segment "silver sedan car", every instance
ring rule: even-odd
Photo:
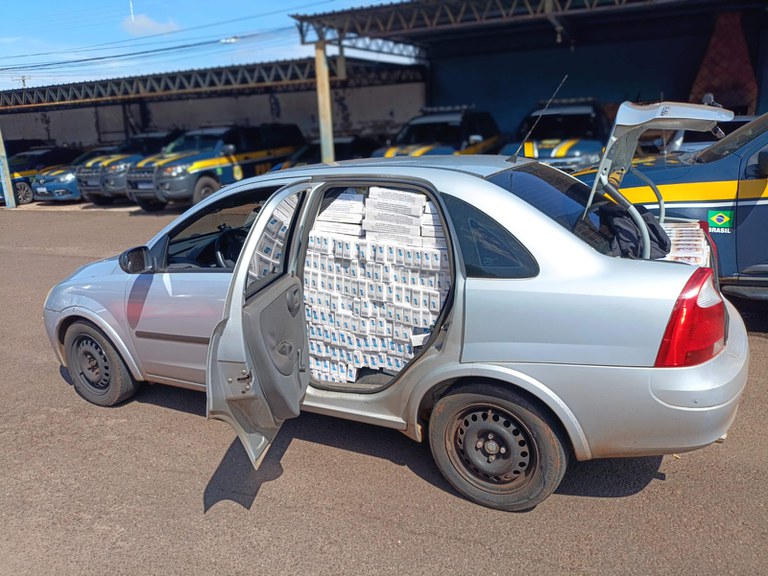
[[[256,467],[284,421],[306,410],[397,429],[417,441],[428,440],[439,469],[457,491],[478,504],[504,510],[528,510],[556,490],[570,460],[664,454],[702,448],[724,437],[735,416],[748,371],[748,337],[738,312],[721,296],[712,268],[678,261],[623,256],[602,216],[605,205],[635,213],[609,184],[589,187],[562,172],[526,159],[452,156],[358,161],[277,172],[232,185],[186,212],[149,242],[117,257],[85,266],[53,288],[45,304],[45,326],[58,359],[67,366],[79,395],[105,407],[128,399],[142,380],[206,390],[208,416],[232,424]],[[627,158],[606,156],[614,168]]]

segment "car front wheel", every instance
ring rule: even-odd
[[[95,326],[86,322],[79,321],[72,324],[67,330],[64,341],[67,367],[77,392],[88,401],[99,406],[113,406],[131,397],[138,388],[138,384],[131,375],[122,359],[107,337]]]
[[[531,509],[548,497],[559,485],[565,473],[568,456],[551,417],[527,399],[508,389],[484,383],[479,383],[460,388],[447,394],[436,403],[429,421],[429,437],[432,453],[440,471],[452,486],[471,501],[491,508],[508,511],[521,511]]]
[[[149,212],[153,212],[162,211],[166,207],[166,203],[164,202],[149,200],[138,200],[138,204],[143,211]]]
[[[203,176],[196,183],[193,194],[193,203],[196,204],[211,195],[219,189],[219,183],[211,177]]]
[[[30,204],[33,200],[33,193],[32,189],[28,183],[24,182],[19,182],[14,185],[16,195],[17,203],[20,205]]]

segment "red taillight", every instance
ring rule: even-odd
[[[690,366],[702,363],[713,357],[723,349],[725,342],[725,325],[726,319],[725,304],[713,281],[713,271],[708,268],[698,268],[687,282],[674,307],[663,338],[655,363],[656,367],[675,367]]]

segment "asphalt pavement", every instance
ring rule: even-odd
[[[765,414],[768,406],[768,304],[738,302],[749,328],[752,354],[750,378],[739,413],[726,442],[691,453],[661,457],[605,460],[573,464],[556,494],[528,513],[505,513],[482,508],[459,497],[440,476],[426,447],[395,431],[306,413],[284,426],[259,472],[253,470],[232,429],[223,422],[206,420],[204,394],[161,386],[146,386],[133,400],[112,409],[90,405],[75,394],[66,371],[57,364],[42,326],[42,304],[50,287],[81,265],[145,242],[180,212],[145,214],[131,205],[103,208],[77,204],[63,207],[34,205],[0,212],[0,575],[299,574],[395,574],[400,575],[487,574],[768,574],[768,445]]]

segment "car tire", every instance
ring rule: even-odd
[[[219,183],[211,177],[203,176],[197,180],[193,194],[193,203],[196,204],[209,196],[215,192],[220,188]]]
[[[26,182],[17,182],[14,186],[15,196],[16,194],[16,200],[18,205],[23,205],[31,203],[33,200],[33,192],[31,186]]]
[[[168,205],[164,202],[148,200],[139,200],[137,202],[141,209],[147,212],[155,212],[162,211]]]
[[[97,327],[87,322],[79,321],[72,324],[67,330],[64,342],[66,360],[68,370],[78,394],[91,403],[101,406],[112,406],[122,402],[133,396],[138,389],[138,383],[131,375],[119,354],[106,336]]]
[[[558,487],[565,473],[568,457],[556,425],[548,414],[524,397],[510,390],[485,383],[476,383],[451,391],[435,404],[429,423],[429,441],[436,464],[447,481],[460,493],[477,504],[504,511],[522,511],[531,509],[548,497]]]
[[[89,201],[95,205],[99,206],[103,206],[110,205],[114,202],[115,198],[97,195],[90,195],[88,198]]]

